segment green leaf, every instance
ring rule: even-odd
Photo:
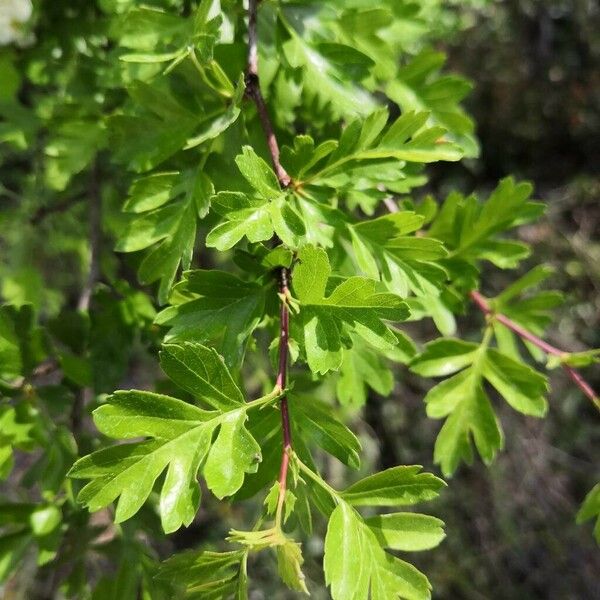
[[[190,393],[197,399],[202,399],[218,410],[232,410],[244,402],[244,397],[221,358],[215,350],[195,343],[185,342],[181,344],[165,344],[160,355],[160,361],[163,371],[177,384]]]
[[[441,75],[439,72],[447,59],[443,53],[430,50],[423,50],[406,65],[402,67],[386,87],[386,92],[390,98],[400,106],[403,112],[414,110],[421,111],[429,111],[431,123],[442,126],[447,129],[452,138],[464,149],[466,157],[476,157],[479,152],[478,144],[474,135],[474,123],[459,104],[472,89],[472,84],[464,78],[453,75]]]
[[[234,401],[224,405],[229,411],[207,411],[169,396],[134,390],[114,393],[104,405],[94,411],[94,421],[101,432],[115,439],[150,438],[145,440],[101,449],[77,461],[69,473],[70,477],[92,479],[80,492],[78,500],[92,511],[99,510],[119,498],[115,516],[115,522],[125,521],[137,513],[152,491],[157,478],[167,469],[161,492],[159,510],[165,532],[175,531],[182,525],[189,525],[195,516],[201,498],[196,476],[202,465],[208,486],[219,498],[233,494],[241,487],[245,474],[255,472],[261,459],[260,448],[245,426],[247,406]],[[223,382],[229,386],[234,385],[217,355],[195,345],[166,349],[169,356],[177,356],[181,361],[167,367],[181,383],[183,374],[185,385],[191,384],[197,395],[207,394],[214,401],[216,388]],[[206,379],[190,379],[189,365],[201,364],[205,365]]]
[[[441,468],[444,475],[449,476],[455,471],[461,459],[470,464],[472,459],[471,435],[479,453],[486,464],[491,463],[496,453],[503,445],[503,438],[499,423],[488,399],[481,385],[481,381],[474,370],[469,368],[448,379],[434,387],[425,397],[428,417],[439,418],[449,415],[437,438],[434,451],[434,460]]]
[[[366,278],[354,277],[344,280],[332,290],[328,297],[324,295],[331,271],[326,253],[321,249],[306,245],[297,253],[298,263],[293,272],[293,288],[300,305],[300,314],[293,322],[299,325],[308,364],[313,372],[322,373],[340,368],[343,357],[343,345],[352,343],[348,333],[353,332],[380,351],[393,351],[398,340],[383,320],[402,321],[408,316],[408,310],[403,300],[394,294],[377,292],[374,281]]]
[[[222,419],[219,434],[211,448],[204,467],[204,474],[208,486],[219,499],[232,495],[241,488],[246,473],[255,473],[262,458],[260,446],[245,427],[247,416],[244,411],[233,411]]]
[[[483,367],[483,375],[496,389],[514,409],[524,414],[539,417],[545,416],[548,406],[544,395],[548,390],[547,378],[527,365],[518,362],[494,349],[488,349]]]
[[[446,485],[442,480],[428,473],[421,473],[421,466],[397,466],[367,477],[352,485],[342,493],[342,497],[351,504],[357,506],[390,506],[409,505],[433,499],[438,496],[439,490]]]
[[[395,550],[406,551],[421,551],[430,549],[439,545],[444,538],[443,521],[432,516],[414,513],[391,513],[368,518],[365,522],[373,532],[382,546]]]
[[[334,63],[331,52],[327,52],[327,48],[312,46],[303,34],[297,32],[291,24],[284,19],[283,23],[289,36],[282,44],[281,49],[289,66],[296,70],[300,70],[302,77],[302,90],[308,99],[316,98],[320,106],[330,106],[335,117],[350,116],[367,113],[375,108],[376,104],[371,95],[352,83],[344,75],[344,69],[350,56],[351,63],[356,60],[356,52],[349,51],[343,54],[338,51]],[[337,63],[342,58],[342,64]]]
[[[296,247],[306,230],[302,219],[294,205],[295,201],[292,197],[287,197],[280,187],[276,177],[272,170],[262,158],[258,157],[252,148],[245,146],[242,154],[236,157],[236,162],[242,174],[255,191],[252,196],[237,192],[220,192],[213,200],[213,209],[226,219],[209,232],[206,242],[208,247],[215,247],[221,251],[230,249],[245,236],[251,242],[258,242],[268,240],[276,234],[287,246]]]
[[[29,449],[32,445],[34,441],[34,427],[35,423],[29,418],[17,413],[17,411],[14,407],[3,405],[0,408],[0,480],[5,479],[9,476],[12,470],[14,462],[13,453],[15,448],[24,449]]]
[[[555,368],[564,364],[572,367],[579,368],[586,367],[600,362],[600,349],[592,349],[587,351],[566,353],[562,356],[555,356],[553,355],[548,357],[547,368]]]
[[[441,242],[431,238],[408,236],[406,234],[415,232],[423,224],[423,217],[411,211],[402,211],[353,225],[350,230],[355,257],[360,268],[367,274],[382,280],[392,292],[406,296],[410,290],[417,295],[426,297],[439,295],[439,289],[446,279],[446,272],[435,262],[447,256],[447,252]]]
[[[67,187],[72,177],[82,171],[91,164],[98,151],[106,146],[106,132],[103,121],[81,120],[77,119],[65,122],[55,129],[44,149],[46,155],[45,168],[45,178],[50,188],[61,191]]]
[[[109,118],[109,141],[115,150],[114,156],[117,161],[124,163],[133,171],[144,172],[156,167],[184,147],[188,138],[202,118],[186,108],[165,89],[157,84],[153,85],[137,80],[127,89],[132,99],[142,111],[135,114],[117,114]]]
[[[503,267],[514,264],[526,255],[524,246],[507,246],[504,242],[497,239],[498,235],[535,218],[543,212],[544,205],[530,200],[532,187],[528,182],[516,183],[512,177],[503,179],[485,202],[479,203],[475,196],[464,197],[456,192],[449,195],[443,203],[429,230],[429,235],[443,241],[454,257],[473,262],[478,260],[491,258]],[[498,256],[498,251],[509,253],[509,257]]]
[[[273,171],[265,161],[256,154],[252,147],[248,146],[244,146],[241,154],[236,157],[235,161],[241,173],[251,186],[255,190],[264,198],[268,200],[277,197],[281,194],[281,189],[278,180]]]
[[[154,174],[137,180],[130,189],[130,196],[124,205],[125,210],[143,214],[131,216],[117,243],[116,251],[132,252],[155,246],[146,256],[138,268],[138,277],[142,283],[151,283],[160,279],[159,299],[164,304],[181,263],[185,269],[189,267],[196,237],[196,216],[206,216],[214,189],[210,180],[201,169],[180,172],[171,172]]]
[[[304,561],[302,556],[300,544],[292,541],[287,541],[286,543],[278,545],[276,549],[278,566],[278,572],[282,580],[290,589],[303,592],[308,595],[309,593],[305,583],[305,578],[302,572],[301,568]]]
[[[527,273],[513,282],[500,293],[494,300],[495,305],[501,310],[513,300],[519,296],[525,291],[537,286],[544,281],[554,273],[554,269],[546,265],[540,265],[533,268]]]
[[[238,578],[241,573],[245,551],[236,551],[220,553],[206,550],[191,550],[174,555],[165,561],[161,566],[156,577],[159,581],[168,582],[188,598],[229,598],[234,597],[238,583]]]
[[[289,407],[292,423],[299,431],[304,441],[315,443],[324,450],[352,468],[359,468],[360,462],[361,445],[357,438],[334,414],[332,409],[321,401],[315,398],[289,394]]]
[[[426,577],[411,565],[384,552],[375,535],[353,508],[345,502],[341,501],[331,515],[326,533],[324,565],[326,583],[330,586],[332,598],[336,600],[351,598],[358,600],[366,600],[370,598],[377,600],[386,600],[392,598],[404,598],[410,600],[426,600],[430,598],[430,585]],[[353,552],[340,552],[344,548],[353,548]]]
[[[462,154],[458,147],[444,139],[444,129],[437,127],[429,128],[425,126],[429,114],[410,112],[402,115],[381,135],[382,128],[387,118],[387,112],[379,110],[365,119],[352,121],[344,130],[335,151],[328,153],[326,162],[315,157],[303,160],[312,167],[304,167],[303,183],[315,186],[325,186],[338,189],[355,186],[359,180],[367,180],[374,189],[389,182],[392,186],[405,176],[403,172],[406,163],[425,163],[443,160],[454,161],[459,160]],[[321,146],[314,150],[315,155]]]
[[[31,304],[25,303],[21,305],[7,304],[0,306],[0,381],[5,380],[9,383],[21,376],[28,375],[35,366],[45,358],[46,354],[42,329],[36,326],[34,308]]]
[[[597,517],[594,529],[594,535],[597,542],[600,546],[600,484],[597,484],[587,495],[582,505],[577,514],[577,523],[580,524],[595,517]]]
[[[365,405],[369,387],[382,396],[387,396],[392,392],[394,385],[394,376],[379,353],[376,352],[357,336],[352,336],[352,348],[345,351],[339,373],[336,389],[338,399],[343,404],[359,408]]]
[[[479,346],[474,343],[452,338],[434,340],[425,345],[423,352],[413,359],[410,364],[411,370],[424,377],[441,376],[449,375],[469,365],[473,362],[476,352]]]
[[[427,344],[423,352],[411,361],[411,370],[425,376],[441,376],[457,373],[432,388],[425,397],[428,416],[432,418],[448,417],[437,439],[434,454],[435,461],[441,465],[443,473],[448,476],[453,473],[461,459],[468,463],[472,461],[471,435],[480,454],[486,463],[490,463],[504,443],[501,428],[483,386],[484,380],[488,381],[514,409],[527,415],[543,417],[547,410],[547,403],[544,396],[548,389],[547,378],[528,366],[517,361],[497,349],[487,347],[492,330],[488,330],[481,346],[455,339],[440,339]]]
[[[244,97],[245,87],[243,75],[240,74],[233,98],[225,108],[223,112],[215,114],[213,112],[208,119],[201,121],[200,130],[195,132],[187,141],[184,148],[186,150],[197,146],[207,141],[215,139],[236,122],[241,112],[241,105]]]
[[[247,340],[263,316],[265,300],[265,291],[257,284],[244,281],[228,273],[216,270],[197,270],[184,273],[183,280],[176,285],[174,294],[171,300],[172,306],[165,309],[156,316],[156,323],[167,326],[171,328],[165,339],[169,342],[192,341],[200,342],[219,341],[217,348],[224,357],[228,367],[239,365],[244,354]]]
[[[360,518],[351,506],[341,501],[330,516],[325,539],[324,562],[325,579],[331,590],[332,599],[337,600],[352,598],[360,599],[368,597],[370,576],[369,569],[369,564],[372,558],[369,554],[368,541],[364,539],[365,535]],[[341,552],[340,549],[354,549],[350,552]]]

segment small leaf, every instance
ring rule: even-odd
[[[360,467],[360,458],[361,446],[359,441],[353,433],[339,420],[335,417],[333,411],[324,403],[314,398],[303,396],[289,395],[289,406],[292,422],[300,431],[303,438],[318,445],[324,450],[331,454],[350,467],[356,468]]]
[[[204,473],[209,489],[220,499],[232,495],[239,490],[243,482],[245,474],[256,472],[259,463],[262,459],[260,446],[244,426],[247,418],[245,411],[233,411],[223,419],[219,433],[209,452],[204,469]]]
[[[278,545],[276,549],[279,575],[283,581],[290,589],[303,592],[308,595],[309,593],[305,583],[305,578],[301,569],[303,562],[300,544],[292,541],[287,541],[284,544]]]
[[[488,349],[482,372],[484,376],[513,408],[524,414],[539,417],[545,416],[548,406],[544,395],[548,390],[547,378],[528,366],[520,363],[494,349]]]
[[[189,392],[198,400],[203,400],[208,403],[214,408],[221,410],[229,410],[238,406],[244,402],[244,397],[221,358],[215,350],[201,345],[188,342],[180,344],[165,344],[160,355],[161,368],[178,385]]]
[[[580,524],[595,517],[597,517],[594,529],[594,536],[599,546],[600,544],[600,484],[597,484],[587,495],[580,509],[577,514],[577,523]]]
[[[357,506],[390,506],[409,505],[435,498],[445,485],[442,480],[428,473],[420,473],[421,466],[397,466],[370,476],[352,485],[342,493],[343,498],[350,503]]]
[[[473,362],[478,345],[473,343],[451,338],[441,339],[426,344],[424,351],[411,361],[410,366],[411,370],[425,377],[449,375],[469,365]]]
[[[431,516],[413,513],[391,513],[368,518],[364,521],[372,530],[382,546],[401,551],[419,551],[431,549],[439,545],[444,538],[443,521]]]
[[[349,333],[353,332],[382,352],[393,352],[398,340],[383,320],[401,321],[408,317],[408,309],[403,300],[394,294],[377,292],[375,282],[366,278],[354,277],[344,280],[332,290],[329,296],[324,296],[331,271],[326,253],[320,248],[305,246],[296,254],[299,261],[293,272],[293,288],[301,307],[299,318],[294,319],[293,326],[302,328],[300,333],[309,366],[314,373],[322,373],[340,368],[343,356],[343,345],[350,343]]]

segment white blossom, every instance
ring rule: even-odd
[[[27,40],[27,34],[23,26],[31,17],[33,8],[30,0],[0,0],[0,45],[6,45],[14,42],[21,43]]]

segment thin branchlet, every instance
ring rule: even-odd
[[[281,164],[279,146],[264,98],[261,91],[258,70],[258,39],[257,16],[259,0],[249,0],[248,17],[248,53],[246,73],[246,96],[254,102],[266,140],[274,170],[282,189],[287,188],[291,182],[290,176]],[[289,336],[289,309],[286,299],[289,294],[289,286],[290,272],[285,266],[279,270],[279,290],[281,299],[278,371],[276,381],[276,387],[285,390],[287,383],[287,373],[289,350],[288,340]],[[279,478],[278,514],[284,502],[287,485],[287,477],[292,446],[291,428],[289,414],[287,397],[283,395],[280,400],[281,417],[283,441],[283,448]]]
[[[550,344],[526,329],[505,315],[494,311],[485,297],[475,290],[470,292],[470,296],[476,306],[486,315],[505,326],[516,334],[521,338],[533,344],[547,354],[563,358],[570,354]],[[571,379],[580,389],[593,403],[600,411],[600,399],[592,388],[578,371],[563,361],[562,366]]]
[[[568,353],[548,343],[512,320],[504,314],[493,311],[489,303],[485,297],[475,290],[470,292],[470,296],[475,305],[487,316],[493,317],[496,321],[502,324],[523,339],[528,341],[533,344],[547,354],[561,357],[565,357]],[[562,366],[570,378],[600,411],[600,398],[589,384],[578,371],[569,365],[563,362]],[[386,207],[391,213],[395,213],[399,210],[397,205],[392,198],[386,197],[384,201]]]

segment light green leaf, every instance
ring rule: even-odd
[[[461,459],[470,465],[472,458],[471,435],[479,453],[486,464],[490,464],[498,451],[503,447],[503,437],[498,420],[479,381],[470,371],[466,370],[436,386],[426,397],[428,415],[433,416],[450,410],[452,411],[444,424],[437,438],[434,451],[434,461],[439,464],[445,476],[451,475],[456,469]]]
[[[285,20],[284,24],[290,36],[282,45],[282,50],[286,60],[293,69],[301,69],[303,85],[303,91],[307,98],[317,98],[320,105],[329,105],[334,115],[338,117],[365,114],[373,110],[377,106],[371,95],[352,83],[344,75],[343,68],[331,61],[331,56],[327,57],[321,53],[319,49],[308,43],[304,36],[299,33]]]
[[[212,598],[231,598],[235,595],[243,569],[244,551],[236,551],[219,553],[205,550],[200,551],[191,550],[176,554],[163,562],[156,576],[157,580],[169,584],[186,597],[195,598],[199,597]]]
[[[430,238],[410,236],[405,235],[416,231],[423,224],[423,217],[411,211],[401,211],[386,216],[352,225],[350,230],[354,251],[359,267],[368,274],[382,280],[392,292],[405,296],[411,291],[421,297],[427,298],[439,295],[439,289],[446,281],[446,273],[436,262],[448,254],[441,241]]]
[[[343,404],[358,407],[364,406],[367,399],[367,388],[369,387],[382,396],[389,396],[394,386],[394,376],[379,353],[376,352],[357,336],[353,336],[352,348],[344,352],[336,389],[338,399]]]
[[[391,99],[398,104],[404,112],[413,110],[422,111],[429,111],[431,124],[441,125],[448,130],[449,134],[465,152],[465,156],[472,157],[478,156],[479,148],[474,133],[474,122],[459,105],[472,88],[472,84],[464,78],[453,75],[441,75],[439,72],[447,59],[443,53],[430,50],[423,50],[406,65],[402,67],[394,78],[388,78],[390,81],[386,88],[386,92]]]
[[[411,565],[385,553],[374,533],[351,506],[341,500],[331,515],[326,533],[324,565],[326,583],[330,586],[333,600],[343,600],[349,598],[356,600],[401,598],[411,600],[429,600],[431,586],[426,577]],[[339,551],[351,547],[351,552]]]
[[[325,539],[324,562],[325,581],[330,586],[332,598],[336,600],[342,600],[350,598],[367,599],[369,592],[369,583],[370,577],[369,568],[372,558],[369,554],[368,541],[364,539],[364,532],[360,518],[352,507],[344,502],[340,502],[331,515],[328,525]],[[339,549],[353,549],[348,552],[343,552]]]
[[[391,513],[368,518],[365,522],[373,532],[382,546],[396,550],[405,551],[419,551],[431,549],[439,545],[444,538],[443,521],[432,516],[414,513]]]
[[[277,197],[281,194],[281,190],[278,180],[270,166],[261,158],[257,155],[253,148],[249,146],[244,146],[241,154],[236,157],[235,161],[241,173],[251,186],[265,199],[270,200]]]
[[[544,395],[548,390],[547,378],[530,367],[511,358],[494,349],[488,349],[483,367],[483,375],[496,389],[509,404],[516,410],[524,414],[539,417],[545,416],[548,406]]]
[[[587,495],[580,509],[577,514],[577,523],[580,524],[595,517],[596,517],[596,522],[594,528],[594,535],[597,542],[600,546],[600,484],[597,484]]]
[[[436,497],[445,484],[442,480],[428,473],[421,473],[421,466],[397,466],[367,477],[352,485],[342,493],[342,497],[351,504],[357,506],[389,506],[410,505],[418,502],[430,500]]]
[[[331,271],[326,253],[321,249],[305,246],[297,253],[298,263],[294,270],[292,281],[295,293],[301,307],[299,317],[294,320],[300,328],[308,364],[313,372],[322,373],[340,368],[343,356],[343,340],[345,344],[352,343],[348,333],[353,332],[380,351],[393,351],[398,339],[382,320],[402,321],[409,315],[406,304],[395,294],[377,292],[374,281],[366,278],[354,277],[344,280],[332,290],[329,296],[323,296]]]
[[[455,258],[460,258],[471,262],[492,257],[496,262],[504,260],[495,254],[490,254],[491,250],[501,248],[504,242],[497,239],[498,235],[535,218],[543,212],[544,205],[530,200],[532,188],[529,183],[516,183],[512,177],[503,179],[485,202],[480,203],[475,196],[464,197],[456,191],[447,197],[430,227],[429,235],[444,242]],[[515,254],[513,247],[509,263],[514,265],[517,258],[525,256],[522,245]]]
[[[210,231],[206,239],[207,246],[216,248],[223,251],[231,248],[245,236],[251,242],[258,242],[268,240],[275,234],[288,246],[294,248],[298,246],[299,240],[306,232],[304,222],[295,205],[296,201],[294,197],[285,195],[281,190],[275,174],[263,159],[257,156],[252,148],[245,146],[242,153],[236,157],[236,162],[243,176],[254,189],[254,195],[249,195],[239,192],[221,192],[212,200],[213,209],[227,219]]]
[[[247,419],[246,411],[234,411],[223,417],[219,434],[209,452],[204,469],[204,473],[209,489],[220,499],[232,495],[240,489],[246,473],[255,473],[262,458],[260,446],[244,426]]]
[[[141,391],[115,392],[104,405],[94,411],[94,420],[99,430],[107,436],[118,439],[147,438],[141,441],[104,448],[78,460],[69,473],[69,477],[91,479],[80,492],[78,500],[92,511],[97,511],[119,498],[115,516],[115,522],[122,522],[136,514],[151,493],[158,478],[166,468],[167,473],[161,488],[159,511],[165,532],[175,531],[182,525],[189,525],[195,516],[200,498],[197,475],[203,463],[208,486],[219,498],[235,493],[242,485],[245,473],[255,472],[261,458],[260,447],[245,427],[246,407],[235,401],[228,412],[206,411],[172,397]],[[219,357],[205,351],[197,354],[195,346],[167,350],[170,356],[179,356],[182,360],[175,369],[176,378],[181,381],[181,364],[189,365],[202,358],[217,379],[192,380],[192,387],[200,395],[205,392],[215,399],[214,389],[224,380],[226,386],[233,383],[226,375]],[[184,370],[184,376],[189,383],[189,371]],[[192,356],[185,356],[185,352],[193,352]],[[212,440],[217,429],[219,434]]]
[[[409,368],[423,377],[442,376],[449,375],[471,364],[474,360],[478,345],[474,343],[451,338],[437,340],[427,343],[422,353],[412,360]]]
[[[292,541],[287,541],[286,543],[278,545],[276,549],[278,566],[278,573],[282,580],[290,589],[303,592],[308,595],[309,593],[305,583],[305,578],[301,568],[304,561],[302,556],[300,544]]]
[[[206,215],[214,189],[210,180],[200,169],[180,172],[170,172],[154,174],[137,180],[130,189],[130,196],[123,209],[137,214],[132,216],[120,236],[115,250],[126,252],[132,252],[147,248],[160,242],[143,260],[138,270],[138,276],[141,282],[148,284],[160,279],[159,298],[163,304],[166,300],[180,264],[185,268],[189,268],[196,235],[196,227],[197,215],[201,217]]]

